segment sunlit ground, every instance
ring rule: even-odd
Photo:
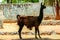
[[[3,27],[5,28],[1,29],[0,28],[0,32],[17,32],[19,28],[19,26],[15,23],[3,23]],[[53,25],[55,26],[47,25],[41,25],[43,26],[39,26],[40,32],[47,32],[54,31],[60,33],[60,25]],[[19,39],[19,38],[18,34],[12,35],[7,35],[9,34],[5,35],[0,35],[0,39],[8,40],[15,39]],[[51,34],[53,35],[41,35],[42,38],[46,38],[55,39],[60,39],[60,35],[56,34]],[[35,38],[35,35],[29,34],[22,34],[23,39],[31,38]],[[34,31],[34,27],[32,31],[31,29],[31,31],[24,26],[23,30],[21,31],[24,32],[30,32],[34,33],[35,29]]]

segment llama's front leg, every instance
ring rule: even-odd
[[[19,34],[20,39],[22,39],[21,34],[21,32],[23,27],[24,26],[20,27],[18,32]]]
[[[35,26],[35,38],[38,39],[37,36],[37,28]]]
[[[38,34],[39,38],[41,38],[40,33],[38,28]]]

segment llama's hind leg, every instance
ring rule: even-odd
[[[19,31],[18,31],[20,39],[22,39],[21,34],[21,32],[23,28],[23,26],[20,26]]]
[[[39,38],[41,38],[40,33],[38,28],[38,34]]]
[[[37,27],[35,27],[35,38],[38,39],[37,36]]]

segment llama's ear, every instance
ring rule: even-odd
[[[41,4],[42,6],[42,3]]]

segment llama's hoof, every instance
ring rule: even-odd
[[[19,38],[22,39],[22,37]]]
[[[39,38],[41,38],[40,36]]]
[[[40,40],[43,40],[41,39],[43,38],[39,37]]]
[[[37,37],[34,38],[39,39]]]

